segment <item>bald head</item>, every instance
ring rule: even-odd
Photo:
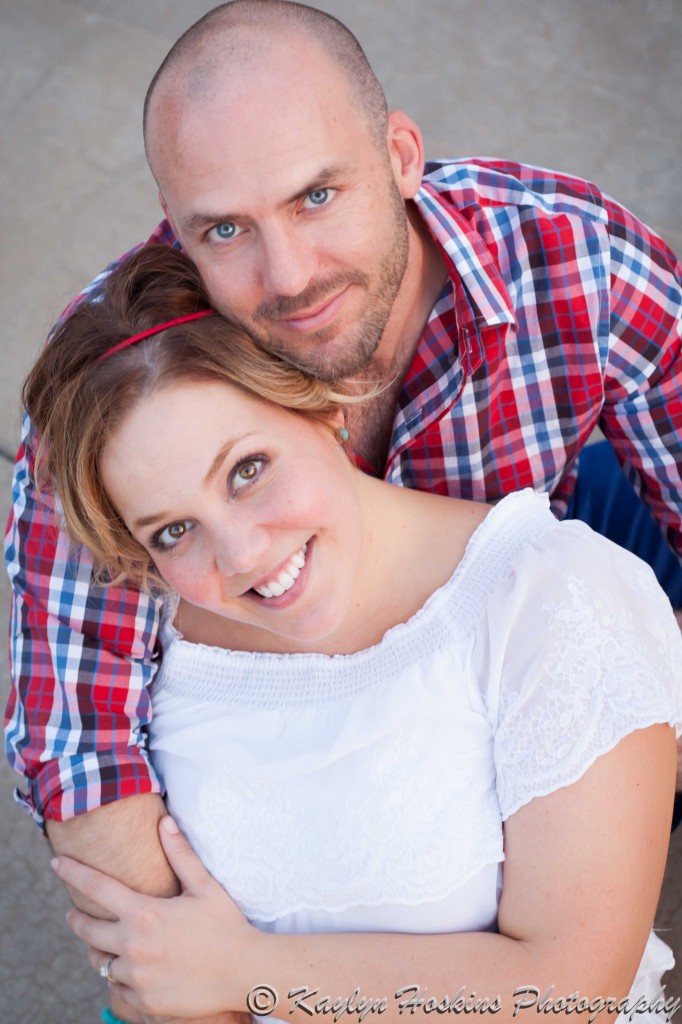
[[[152,80],[144,103],[144,132],[146,152],[153,172],[159,182],[156,140],[158,122],[162,120],[164,130],[185,112],[194,106],[215,98],[227,74],[233,79],[247,78],[269,62],[269,56],[283,51],[291,38],[321,52],[345,78],[359,116],[365,120],[373,142],[381,149],[386,145],[387,109],[385,95],[359,43],[350,31],[335,18],[314,8],[287,0],[233,0],[212,10],[187,30],[173,46]],[[311,75],[311,89],[316,81]]]

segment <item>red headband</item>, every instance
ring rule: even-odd
[[[215,311],[211,309],[205,309],[158,325],[128,338],[119,343],[103,354],[98,361],[101,361],[116,352],[126,347],[169,328],[212,315],[216,315]]]

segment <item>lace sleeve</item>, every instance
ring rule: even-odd
[[[488,705],[495,737],[495,760],[499,802],[504,820],[527,802],[578,780],[595,760],[632,731],[666,721],[682,733],[682,638],[669,603],[647,564],[593,533],[581,523],[562,523],[519,554],[510,572],[493,593],[489,609],[492,660],[489,681]]]

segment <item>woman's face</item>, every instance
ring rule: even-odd
[[[333,636],[339,631],[357,599],[358,573],[363,557],[363,531],[353,468],[330,428],[218,383],[193,382],[173,385],[144,399],[135,407],[106,446],[102,458],[102,477],[107,493],[134,537],[148,550],[164,580],[185,600],[218,614],[302,642]]]

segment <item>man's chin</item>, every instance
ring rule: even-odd
[[[372,356],[361,360],[348,358],[344,360],[331,359],[323,360],[316,359],[306,360],[301,360],[293,358],[286,358],[289,362],[308,375],[328,384],[333,384],[344,379],[352,378],[366,371]]]
[[[353,376],[365,370],[371,361],[377,346],[378,342],[371,348],[365,344],[360,347],[356,346],[349,349],[348,342],[344,345],[334,338],[332,332],[318,332],[317,336],[306,339],[305,346],[275,341],[271,338],[263,339],[255,339],[270,353],[283,359],[303,372],[326,383],[332,383],[344,378]]]

